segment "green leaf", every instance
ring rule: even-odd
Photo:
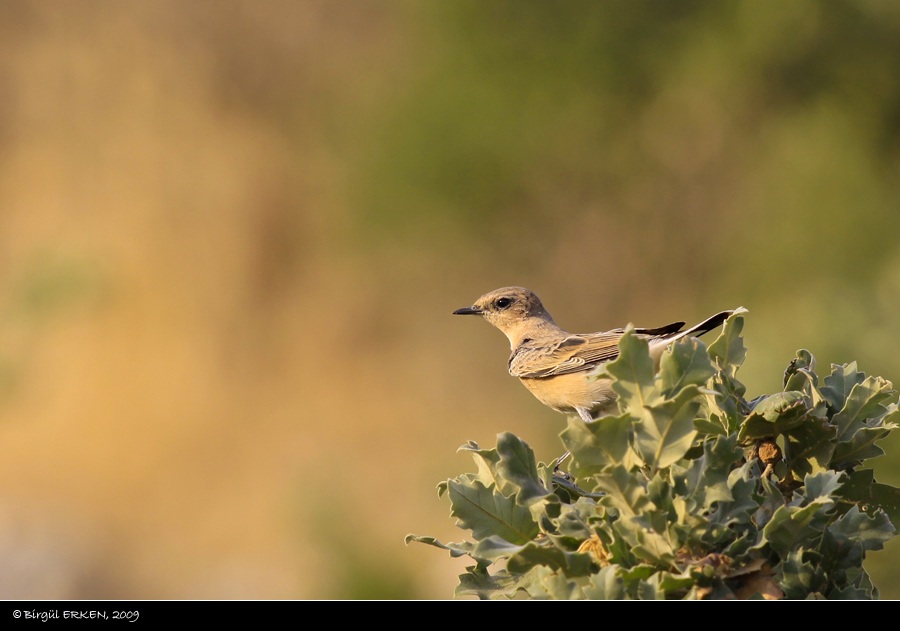
[[[840,589],[830,591],[826,597],[830,600],[864,600],[878,598],[871,585],[860,586],[850,585]]]
[[[821,536],[821,512],[828,508],[822,503],[817,502],[802,507],[794,506],[782,506],[777,509],[771,519],[763,529],[763,535],[770,546],[779,556],[784,557],[801,543],[812,546]]]
[[[491,535],[482,539],[475,544],[470,552],[470,556],[479,560],[494,562],[505,559],[522,549],[523,545],[513,544],[499,536],[495,535]]]
[[[619,343],[620,355],[606,366],[607,371],[614,379],[612,387],[619,397],[619,407],[638,419],[644,407],[651,405],[660,397],[655,387],[655,366],[650,356],[648,342],[634,334],[634,326],[628,325]]]
[[[670,397],[686,386],[703,386],[716,372],[711,362],[706,347],[698,338],[689,337],[678,341],[670,346],[663,354],[660,361],[660,389],[666,397]]]
[[[582,594],[576,582],[567,579],[565,574],[543,566],[536,566],[525,576],[534,577],[528,590],[529,594],[536,598],[550,598],[554,600],[570,600],[580,598]]]
[[[821,569],[828,575],[832,576],[834,581],[840,574],[842,583],[847,574],[847,570],[851,570],[856,567],[861,567],[865,557],[865,553],[862,544],[847,536],[847,533],[834,530],[835,522],[825,529],[818,551],[821,555],[819,561]]]
[[[678,393],[675,398],[666,400],[646,410],[640,423],[635,426],[635,446],[645,464],[653,470],[666,467],[682,458],[690,447],[695,436],[694,421],[700,406],[699,392],[696,386],[687,386]]]
[[[817,501],[824,501],[830,505],[834,501],[832,497],[842,485],[845,477],[844,472],[825,471],[817,474],[805,476],[804,483],[804,496],[809,503]]]
[[[883,510],[894,524],[900,523],[900,489],[888,485],[875,482],[873,471],[868,468],[851,473],[848,480],[841,488],[837,495],[847,500],[857,503],[864,512],[871,513],[878,509]]]
[[[766,397],[759,401],[751,414],[747,416],[739,432],[739,438],[741,442],[766,437],[775,437],[803,424],[807,421],[809,411],[806,399],[802,393],[793,391],[776,393]]]
[[[830,462],[832,467],[838,467],[847,463],[855,463],[883,455],[885,451],[874,443],[886,437],[893,428],[870,428],[866,427],[857,430],[848,441],[839,442],[835,447],[833,455]]]
[[[766,420],[773,423],[782,419],[786,416],[793,417],[797,415],[797,410],[802,411],[806,409],[806,401],[804,396],[801,392],[791,391],[779,392],[764,398],[754,407],[753,413],[761,416]]]
[[[790,363],[784,374],[784,390],[787,391],[793,390],[800,391],[809,396],[813,391],[817,389],[818,379],[815,372],[815,359],[811,353],[803,348],[797,351],[796,356]]]
[[[523,546],[507,560],[507,569],[513,573],[521,573],[527,571],[536,565],[542,565],[555,570],[563,571],[565,575],[571,577],[588,576],[594,571],[595,567],[591,558],[588,554],[566,551],[551,545],[541,545],[535,542],[531,542]]]
[[[573,455],[572,473],[578,477],[586,476],[600,472],[605,466],[621,463],[630,447],[629,442],[633,420],[629,414],[620,416],[605,416],[591,423],[586,423],[579,418],[569,416],[567,428],[560,434],[564,447]]]
[[[584,597],[595,600],[622,600],[626,598],[626,593],[624,587],[624,580],[621,575],[621,567],[614,565],[601,568],[600,570],[589,576],[588,585],[582,588]]]
[[[694,584],[695,579],[687,574],[678,575],[668,572],[659,572],[659,584],[663,591],[668,594],[688,589]]]
[[[733,379],[736,372],[743,362],[746,356],[746,352],[741,335],[744,322],[742,314],[748,311],[741,306],[725,321],[723,329],[720,335],[708,348],[710,356],[717,368],[723,372],[726,376]]]
[[[865,421],[869,419],[883,416],[888,409],[882,404],[894,395],[891,383],[879,377],[867,377],[862,382],[854,384],[839,413],[835,414],[832,420],[838,427],[838,441],[848,441],[854,432],[866,426]]]
[[[466,568],[467,573],[459,576],[459,583],[455,591],[457,596],[476,596],[480,599],[488,599],[503,596],[511,597],[518,589],[518,578],[509,575],[491,576],[487,570],[487,566],[480,563],[474,566],[470,566]]]
[[[442,543],[433,537],[424,536],[420,536],[412,534],[408,534],[404,540],[406,545],[412,542],[416,542],[425,544],[444,549],[449,551],[451,557],[458,557],[467,555],[471,555],[474,546],[469,542],[450,543],[446,544]]]
[[[835,449],[836,427],[824,420],[813,417],[808,417],[806,422],[799,426],[791,429],[787,435],[786,453],[788,454],[791,470],[800,476],[804,476],[814,470],[821,470],[828,466]],[[814,468],[811,463],[815,464]]]
[[[601,477],[597,477],[597,488],[607,493],[600,501],[601,504],[617,508],[623,514],[636,514],[652,508],[652,504],[648,498],[646,489],[634,474],[620,465],[615,465]]]
[[[692,461],[684,471],[681,480],[675,478],[675,472],[673,467],[673,485],[679,494],[694,500],[697,506],[703,508],[710,508],[714,502],[728,502],[734,500],[729,483],[730,466],[740,458],[735,434],[703,443],[703,456]],[[678,482],[683,482],[683,486]]]
[[[677,542],[671,539],[668,532],[659,530],[654,527],[653,521],[659,517],[652,511],[645,511],[638,515],[624,515],[612,525],[616,532],[622,539],[628,543],[634,556],[652,565],[666,567],[674,563],[676,550],[680,547]]]
[[[480,448],[476,442],[470,440],[465,444],[460,446],[457,451],[467,451],[471,453],[476,463],[477,468],[477,472],[473,474],[467,474],[467,478],[473,480],[478,480],[486,486],[496,485],[500,491],[506,494],[510,494],[515,491],[509,488],[508,483],[498,475],[496,468],[500,458],[499,454],[495,448],[489,449]],[[439,495],[443,495],[447,490],[446,482],[439,489]]]
[[[755,466],[753,462],[746,462],[743,466],[730,471],[727,480],[727,485],[731,496],[729,500],[721,500],[716,503],[708,518],[709,522],[728,527],[739,525],[748,526],[751,516],[758,506],[755,494],[756,488],[756,482],[750,471]]]
[[[804,549],[798,549],[785,554],[785,559],[782,565],[782,576],[779,582],[786,598],[794,600],[805,599],[817,593],[815,590],[822,581],[815,566],[811,563],[804,561]]]
[[[864,380],[866,375],[858,371],[856,361],[842,365],[832,364],[832,373],[823,380],[825,385],[820,388],[822,394],[834,410],[839,410],[843,408],[847,397],[850,393],[853,387]]]
[[[550,492],[542,483],[538,475],[534,452],[527,444],[512,433],[505,432],[498,435],[497,450],[500,457],[497,466],[497,470],[500,475],[518,488],[521,500],[527,503],[532,499],[547,496]]]
[[[883,548],[885,543],[893,537],[896,531],[892,523],[883,511],[877,511],[872,514],[867,514],[860,511],[857,506],[852,506],[850,510],[828,527],[828,531],[836,537],[842,537],[852,541],[860,543],[865,550],[879,550]]]
[[[523,544],[531,540],[537,534],[538,529],[527,508],[517,504],[514,498],[507,497],[496,491],[494,487],[486,487],[479,481],[464,481],[452,480],[447,484],[452,507],[451,514],[456,517],[458,527],[472,530],[472,535],[477,541],[495,535],[512,543]]]
[[[642,600],[664,600],[666,596],[664,589],[660,584],[660,578],[659,573],[655,573],[643,581],[638,586],[638,597]]]
[[[749,410],[748,404],[743,397],[745,389],[743,384],[729,377],[720,371],[710,383],[710,391],[714,394],[707,396],[707,405],[711,416],[719,418],[726,433],[737,431]]]
[[[694,427],[700,435],[712,437],[726,436],[730,433],[726,418],[714,414],[707,418],[699,417],[694,420]]]

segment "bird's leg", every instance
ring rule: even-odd
[[[553,471],[555,476],[556,475],[560,476],[569,482],[574,479],[569,473],[561,470],[560,467],[562,462],[570,456],[570,452],[566,451],[563,455],[556,459]]]

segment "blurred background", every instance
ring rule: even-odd
[[[449,315],[490,289],[512,284],[533,288],[562,327],[581,332],[699,320],[721,309],[746,306],[747,398],[780,390],[782,372],[799,348],[811,350],[826,375],[831,363],[855,362],[865,372],[900,382],[900,4],[890,0],[610,2],[382,0],[155,0],[139,3],[2,0],[0,8],[0,536],[0,599],[450,599],[466,561],[403,539],[407,533],[461,540],[437,483],[474,468],[470,456],[455,450],[469,439],[489,448],[502,430],[517,433],[546,461],[558,455],[565,417],[543,407],[506,372],[507,340],[486,323]],[[893,542],[866,562],[885,598],[900,598],[900,544]],[[894,436],[875,466],[878,480],[900,486],[900,436]]]

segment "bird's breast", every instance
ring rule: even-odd
[[[606,407],[614,401],[616,396],[611,387],[611,380],[607,378],[594,379],[586,372],[578,372],[550,377],[536,378],[520,378],[521,383],[541,402],[559,412],[570,413],[579,407],[592,411],[596,411]]]

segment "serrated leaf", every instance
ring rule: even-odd
[[[527,508],[517,504],[514,498],[504,496],[493,487],[486,487],[479,481],[465,481],[451,480],[448,484],[448,492],[451,502],[451,515],[456,517],[458,526],[472,531],[472,535],[477,541],[495,535],[512,543],[523,544],[531,540],[538,533],[538,528]]]
[[[864,512],[870,513],[878,509],[884,510],[894,525],[900,523],[900,489],[888,485],[875,482],[873,471],[869,469],[852,472],[847,482],[843,485],[838,494],[842,498],[859,504]]]
[[[686,386],[703,386],[716,372],[710,360],[706,347],[698,338],[688,337],[674,343],[662,354],[659,373],[660,389],[665,397],[670,397]]]
[[[784,506],[785,501],[781,492],[768,477],[763,476],[759,479],[758,502],[758,508],[754,511],[753,520],[759,527],[763,527],[769,523],[777,510]]]
[[[709,522],[727,527],[741,524],[748,525],[753,512],[758,506],[755,496],[756,482],[750,474],[750,469],[755,464],[751,462],[747,462],[742,467],[732,470],[728,475],[727,484],[731,498],[727,501],[720,501],[714,505],[714,509],[709,516]]]
[[[744,441],[767,437],[774,437],[787,432],[807,422],[809,410],[806,399],[802,393],[793,391],[776,393],[764,398],[756,404],[752,413],[747,416],[739,431],[739,440]]]
[[[832,422],[838,426],[838,441],[846,441],[858,430],[864,427],[867,419],[880,417],[887,413],[887,409],[883,403],[891,398],[894,394],[891,383],[879,377],[868,377],[853,386],[840,411],[832,417]]]
[[[552,569],[563,571],[567,577],[589,576],[595,569],[592,559],[588,554],[566,551],[552,545],[544,545],[534,542],[529,542],[508,558],[507,569],[513,573],[524,573],[536,565],[542,565]]]
[[[637,595],[640,600],[664,600],[666,596],[664,589],[659,585],[660,579],[659,573],[655,573],[637,585]]]
[[[830,462],[832,466],[837,467],[847,463],[853,463],[883,455],[885,451],[874,442],[884,438],[890,433],[891,429],[866,427],[857,430],[848,441],[838,442],[835,447],[833,455]]]
[[[660,396],[655,387],[655,366],[650,356],[648,342],[634,334],[634,327],[629,324],[619,342],[620,355],[606,366],[606,370],[614,379],[612,387],[619,397],[619,408],[638,418],[643,407],[653,404]]]
[[[888,517],[883,511],[878,511],[871,514],[862,513],[855,504],[847,512],[827,528],[835,537],[842,537],[858,543],[866,550],[879,550],[883,548],[885,543],[893,537],[896,531]]]
[[[805,476],[804,481],[804,496],[808,502],[825,501],[830,504],[834,501],[832,497],[842,485],[846,477],[843,472],[826,471],[817,474],[813,474]]]
[[[694,427],[700,435],[721,437],[729,435],[729,429],[726,424],[727,420],[717,415],[711,415],[710,418],[697,418],[694,422]]]
[[[744,386],[735,380],[729,378],[721,373],[711,382],[711,391],[716,394],[707,397],[710,410],[724,420],[723,425],[730,432],[737,431],[749,410],[748,404],[743,398],[745,390]]]
[[[598,513],[598,507],[595,501],[580,496],[574,503],[568,504],[563,504],[561,514],[557,520],[559,535],[566,536],[579,540],[583,540],[589,537],[592,533],[587,524],[588,521],[596,517]]]
[[[412,542],[416,542],[425,544],[444,549],[449,551],[451,557],[458,557],[472,554],[473,546],[470,542],[465,541],[461,542],[453,542],[445,544],[433,537],[424,536],[420,536],[412,534],[408,534],[403,541],[408,545]]]
[[[537,566],[528,574],[533,574],[535,579],[535,584],[539,586],[546,596],[554,600],[569,600],[580,598],[581,592],[576,582],[568,580],[564,574],[543,566]]]
[[[521,501],[526,503],[535,498],[539,498],[547,495],[551,492],[543,485],[538,475],[536,462],[533,450],[526,443],[510,432],[505,432],[498,435],[497,446],[499,461],[496,466],[499,474],[518,488]]]
[[[727,377],[733,378],[737,370],[743,362],[746,356],[746,352],[741,335],[744,322],[742,314],[748,311],[741,307],[736,310],[725,322],[722,331],[719,336],[708,348],[709,355],[718,369],[722,371]]]
[[[634,514],[650,508],[652,504],[648,499],[646,489],[638,480],[635,475],[620,465],[615,465],[604,475],[597,478],[596,483],[597,488],[607,493],[599,502],[604,505],[616,508],[623,514]]]
[[[738,460],[740,452],[736,443],[736,435],[705,442],[703,446],[703,456],[693,460],[683,472],[683,492],[673,468],[673,485],[678,493],[692,499],[700,508],[710,508],[714,502],[730,502],[733,498],[728,482],[730,466]]]
[[[819,418],[809,417],[805,423],[790,430],[787,436],[786,450],[791,468],[798,476],[803,476],[814,471],[827,467],[835,450],[836,427]]]
[[[468,572],[459,576],[459,583],[455,591],[456,596],[476,596],[480,599],[489,599],[504,596],[510,597],[518,590],[518,578],[507,575],[491,576],[485,565],[479,564],[465,568]]]
[[[827,595],[828,600],[866,600],[876,598],[877,595],[870,585],[863,586],[849,585],[840,589],[832,590]]]
[[[560,435],[564,446],[572,455],[575,462],[571,471],[579,478],[599,472],[606,466],[622,462],[630,447],[629,441],[633,419],[630,415],[603,417],[591,423],[586,423],[579,418],[569,416],[567,428]]]
[[[640,423],[635,425],[635,447],[646,465],[653,470],[666,467],[682,458],[690,447],[695,436],[694,421],[700,406],[699,392],[695,386],[689,386],[682,389],[674,398],[666,400],[646,410]]]
[[[624,580],[621,575],[621,570],[619,566],[613,565],[602,568],[588,577],[588,584],[581,589],[586,598],[596,600],[621,600],[626,598],[626,592],[624,588]]]
[[[495,535],[491,535],[480,540],[473,546],[469,556],[481,560],[493,562],[507,558],[521,550],[524,544],[514,544],[499,536]]]
[[[864,380],[866,376],[864,373],[857,371],[857,362],[852,362],[842,365],[832,364],[832,373],[824,379],[824,384],[819,390],[834,410],[839,410],[843,408],[847,397],[850,393],[853,387]]]
[[[770,546],[779,556],[784,557],[800,543],[814,547],[821,534],[821,513],[830,506],[823,502],[815,502],[802,507],[794,506],[782,506],[777,509],[763,530],[763,535]]]
[[[752,413],[745,418],[740,427],[738,437],[742,443],[763,438],[776,437],[776,432],[774,423],[765,419],[762,415]]]
[[[476,464],[477,470],[474,474],[467,474],[468,479],[478,480],[486,486],[495,485],[505,494],[509,494],[513,491],[508,487],[508,483],[498,475],[496,468],[500,458],[499,454],[495,448],[488,449],[480,448],[475,441],[470,440],[457,449],[458,452],[466,451],[471,453]],[[440,496],[446,491],[446,487],[439,491]]]
[[[862,565],[865,557],[865,552],[861,543],[855,541],[842,532],[836,532],[833,528],[833,523],[823,531],[822,540],[818,550],[820,554],[820,566],[828,574],[835,578],[839,575],[845,577],[848,570]]]
[[[805,411],[807,407],[805,398],[803,393],[795,391],[786,391],[773,394],[763,399],[757,403],[753,410],[754,414],[760,415],[768,421],[773,423],[788,417],[793,417],[797,415],[799,411]]]
[[[780,584],[785,593],[785,597],[792,600],[808,598],[812,594],[816,594],[815,589],[821,581],[816,568],[812,563],[804,561],[804,549],[798,549],[785,555],[782,567]]]
[[[694,584],[695,579],[687,574],[677,575],[670,572],[659,572],[659,587],[667,594],[688,589]]]
[[[818,379],[815,370],[815,359],[809,351],[804,349],[800,349],[785,371],[784,376],[784,391],[794,390],[803,392],[806,396],[811,396],[813,392],[817,390]]]
[[[677,543],[671,540],[667,532],[655,529],[653,524],[654,516],[653,512],[648,511],[638,515],[624,515],[612,525],[616,533],[630,545],[631,553],[637,558],[655,566],[666,566],[674,563]]]

